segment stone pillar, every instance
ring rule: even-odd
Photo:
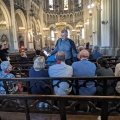
[[[101,9],[102,7],[101,16],[101,23],[102,21],[101,26],[101,47],[109,47],[110,45],[110,8],[109,3],[110,5],[110,0],[101,0]]]
[[[27,28],[26,32],[27,44],[27,48],[30,50],[34,50],[33,39],[32,27],[30,17],[30,12],[32,1],[30,0],[26,0],[26,4],[27,18]]]
[[[88,11],[89,11],[88,7],[87,7],[89,3],[89,0],[85,0],[87,1],[83,0],[83,5],[84,9],[83,7],[84,12],[84,28],[85,36],[84,41],[85,43],[90,41],[90,37],[89,28],[89,24],[85,24],[87,21],[88,19],[89,21],[89,15]]]
[[[11,16],[11,20],[12,28],[10,30],[10,37],[11,37],[10,41],[11,39],[10,44],[10,52],[18,52],[18,46],[17,35],[16,30],[15,19],[15,15],[14,4],[14,0],[10,0]]]
[[[43,7],[42,9],[43,3],[45,1],[41,1],[40,8],[40,12],[39,14],[41,17],[40,16],[41,20],[41,28],[42,32],[41,30],[42,34],[42,37],[41,35],[42,41],[42,48],[46,47],[45,46],[45,42],[44,38],[43,27],[46,27],[44,26],[43,17]]]
[[[96,7],[93,7],[92,14],[92,32],[93,40],[93,44],[94,46],[98,44],[97,39],[97,12]]]
[[[112,13],[111,12],[111,7],[110,6],[111,0],[101,0],[101,53],[105,55],[110,55],[112,54],[108,54],[108,50],[110,47],[111,32],[111,23],[110,18]]]

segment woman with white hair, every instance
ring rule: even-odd
[[[15,76],[9,72],[12,70],[12,67],[9,61],[3,61],[1,64],[0,78],[15,78]],[[18,88],[17,84],[16,86],[14,82],[10,81],[6,81],[7,87],[8,85],[8,90],[10,94],[14,94],[18,89]],[[0,81],[0,94],[6,94],[6,92],[4,88],[2,87],[4,86],[3,81]]]
[[[43,56],[39,56],[41,57],[38,57],[35,59],[33,67],[31,67],[31,69],[29,71],[29,77],[49,77],[48,72],[49,71],[45,69],[45,65],[46,67],[45,62],[45,58]],[[50,89],[47,87],[45,87],[45,84],[41,82],[36,83],[36,86],[33,86],[31,89],[32,94],[50,94]],[[34,85],[34,81],[31,80],[30,83],[31,86]],[[45,80],[45,83],[50,84],[50,81],[49,80]],[[40,101],[39,107],[42,107],[43,105],[42,101],[41,103]],[[45,103],[45,107],[49,107],[46,105]]]

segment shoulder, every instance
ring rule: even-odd
[[[6,78],[14,78],[16,77],[12,74],[11,73],[7,74]]]
[[[120,67],[120,63],[119,62],[116,66],[116,67]]]
[[[73,62],[72,67],[77,65],[81,62],[79,61],[75,62]]]
[[[58,67],[57,66],[56,64],[51,66],[50,65],[49,70],[50,70]]]
[[[71,69],[73,68],[69,65],[66,65],[67,68]]]

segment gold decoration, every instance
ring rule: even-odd
[[[55,24],[56,26],[56,28],[61,29],[65,28],[66,26],[66,22],[59,22]]]

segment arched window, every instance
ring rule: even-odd
[[[68,0],[64,0],[64,10],[68,10]]]
[[[81,7],[82,5],[82,0],[78,0],[78,6]]]
[[[54,31],[55,30],[51,29],[51,39],[53,42],[55,38]]]
[[[68,34],[68,38],[70,38],[70,29],[71,28],[67,27]]]
[[[84,39],[85,38],[84,29],[83,27],[82,29],[82,39]]]
[[[52,10],[53,10],[53,0],[49,0],[49,9]]]

